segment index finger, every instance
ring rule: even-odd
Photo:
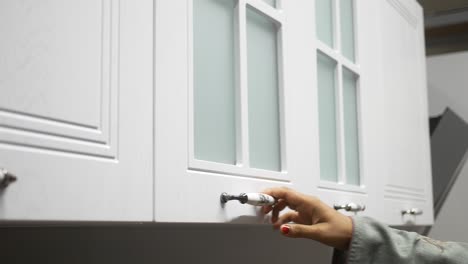
[[[272,196],[277,200],[281,199],[285,201],[290,208],[294,210],[296,208],[301,204],[305,201],[304,200],[302,196],[297,192],[289,188],[285,187],[279,187],[275,188],[270,188],[263,191],[261,192]]]

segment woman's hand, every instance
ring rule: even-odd
[[[263,191],[263,193],[270,195],[279,200],[275,206],[264,206],[262,211],[266,214],[272,211],[272,221],[275,229],[280,229],[283,234],[288,237],[301,238],[309,238],[341,250],[347,250],[349,246],[352,236],[353,228],[352,220],[348,217],[339,213],[319,200],[318,198],[302,194],[288,188],[272,188]],[[287,207],[291,208],[293,211],[285,213],[279,216],[279,213]],[[295,224],[288,224],[292,222]]]

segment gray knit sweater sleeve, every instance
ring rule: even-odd
[[[333,260],[334,264],[344,263],[351,264],[360,264],[375,263],[382,264],[393,263],[404,264],[408,263],[415,264],[423,263],[464,264],[468,263],[468,244],[451,242],[441,242],[415,233],[393,229],[370,218],[364,217],[353,217],[353,223],[354,227],[353,232],[353,237],[348,251],[346,252],[335,250]]]

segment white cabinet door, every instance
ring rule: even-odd
[[[244,192],[259,192],[265,188],[275,186],[287,186],[309,193],[314,193],[317,164],[313,161],[318,159],[313,138],[317,136],[314,116],[306,112],[316,97],[312,88],[315,51],[312,47],[315,37],[310,30],[314,22],[310,15],[314,2],[309,0],[283,1],[241,0],[237,1],[190,0],[184,1],[156,0],[155,101],[156,141],[155,220],[163,222],[238,222],[250,223],[265,221],[256,208],[233,201],[223,207],[220,202],[220,193],[238,194]]]
[[[0,166],[16,174],[19,180],[0,192],[0,220],[91,221],[152,221],[153,174],[152,135],[152,78],[153,2],[148,0],[134,2],[130,0],[75,0],[25,1],[5,0],[0,2],[0,97]]]
[[[316,66],[313,71],[316,78],[310,86],[317,95],[316,101],[311,101],[312,106],[310,110],[316,117],[319,134],[314,145],[318,153],[319,160],[312,161],[318,163],[320,170],[310,177],[317,177],[317,195],[331,206],[345,206],[351,203],[361,206],[364,211],[349,212],[350,215],[367,215],[374,216],[378,215],[379,209],[376,199],[380,195],[376,190],[381,170],[376,160],[382,150],[379,146],[380,137],[375,132],[380,118],[378,112],[379,104],[376,99],[379,95],[376,76],[377,70],[375,66],[378,62],[375,58],[377,51],[376,5],[375,1],[339,0],[315,0],[315,25],[314,30],[316,38],[314,45]]]
[[[416,1],[388,0],[380,2],[379,15],[380,21],[379,25],[381,44],[380,58],[381,64],[380,85],[383,89],[383,102],[384,114],[382,118],[384,148],[386,162],[382,169],[383,175],[383,187],[382,192],[384,196],[383,212],[384,218],[387,223],[396,225],[409,224],[427,225],[432,224],[433,220],[430,152],[426,79],[423,13],[421,8]],[[401,214],[406,210],[416,209],[421,215]]]

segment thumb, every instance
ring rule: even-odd
[[[322,224],[309,225],[295,224],[285,224],[280,227],[281,233],[285,236],[293,238],[307,238],[315,240],[320,240],[323,228]]]

